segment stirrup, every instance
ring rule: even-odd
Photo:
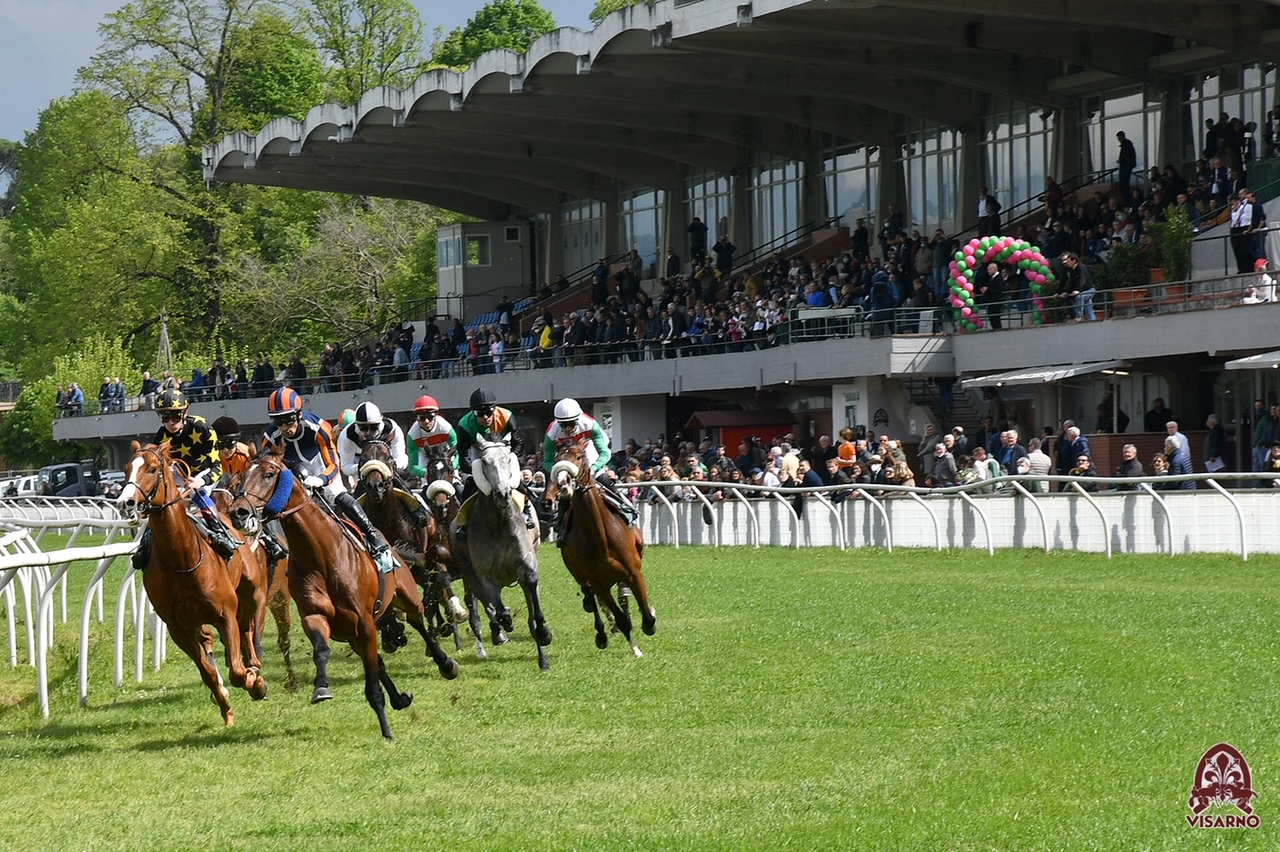
[[[467,525],[464,524],[457,527],[454,533],[455,540],[463,541],[467,539]]]
[[[384,546],[376,550],[370,550],[370,554],[374,560],[376,566],[380,574],[391,574],[395,569],[395,563],[392,557],[390,547]]]

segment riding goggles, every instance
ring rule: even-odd
[[[435,419],[437,415],[437,411],[426,411],[424,412],[418,412],[416,415],[417,419],[421,421],[429,421]]]
[[[379,424],[356,424],[357,431],[362,435],[369,437],[377,434],[380,428]]]
[[[478,417],[490,417],[494,415],[497,406],[486,406],[474,410]]]
[[[288,413],[290,414],[277,415],[270,418],[273,423],[278,426],[287,426],[297,424],[300,420],[300,415],[296,413]]]
[[[159,414],[161,421],[164,422],[179,422],[185,419],[185,412],[177,411],[166,411]]]

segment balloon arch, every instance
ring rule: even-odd
[[[978,266],[994,262],[1015,267],[1027,279],[1034,306],[1032,316],[1033,325],[1043,325],[1045,303],[1043,297],[1044,285],[1053,283],[1056,278],[1048,262],[1039,249],[1026,241],[1006,236],[973,237],[955,256],[949,267],[950,302],[954,310],[957,329],[965,331],[975,331],[984,327],[985,323],[976,311],[974,280]]]

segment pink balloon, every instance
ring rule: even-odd
[[[976,249],[981,243],[980,238],[974,238],[971,239],[967,246]]]
[[[1046,277],[1042,274],[1037,273],[1033,279],[1037,284],[1044,284],[1046,281]]]
[[[973,282],[966,279],[962,285],[966,292],[972,292],[974,288]]]
[[[961,315],[966,318],[971,317],[973,313],[972,309],[966,306],[961,309]]]

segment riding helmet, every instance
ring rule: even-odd
[[[211,426],[219,440],[224,440],[239,439],[241,432],[240,426],[236,420],[228,416],[222,416],[213,421]]]
[[[358,426],[377,426],[381,425],[383,421],[383,417],[378,407],[373,402],[368,401],[360,403],[355,410],[355,421]]]
[[[184,411],[188,408],[189,402],[185,396],[181,391],[171,388],[163,391],[157,400],[156,405],[156,410],[161,411]]]
[[[284,387],[275,390],[269,395],[267,408],[269,417],[273,417],[301,412],[303,407],[302,399],[297,392],[290,388]]]
[[[416,400],[413,409],[415,413],[420,413],[430,411],[439,411],[439,405],[437,401],[434,397],[427,395],[423,395]]]
[[[478,388],[470,395],[470,408],[474,411],[484,408],[497,405],[496,397],[492,391],[486,388]]]
[[[583,411],[577,400],[572,398],[564,398],[557,403],[554,409],[554,416],[557,421],[572,421],[582,416]]]

